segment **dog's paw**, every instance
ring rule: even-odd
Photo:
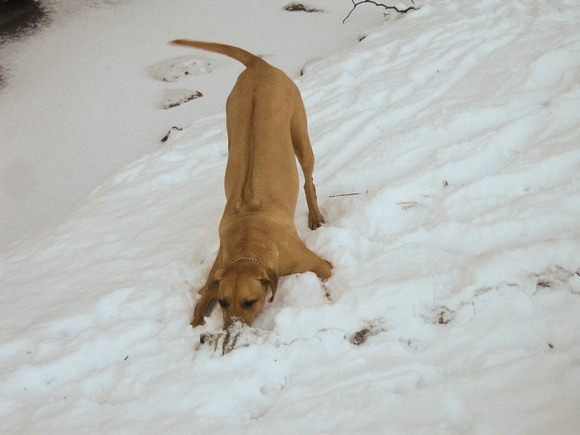
[[[308,223],[309,227],[311,230],[315,230],[322,226],[322,224],[326,222],[325,221],[324,217],[322,216],[320,212],[311,212],[313,213],[309,213]]]
[[[323,260],[317,267],[312,270],[319,277],[324,281],[328,280],[331,276],[332,272],[332,267],[331,263],[325,260]]]

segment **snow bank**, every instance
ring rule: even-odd
[[[307,208],[301,196],[296,216],[299,233],[311,248],[334,264],[333,277],[323,284],[312,273],[282,278],[275,302],[266,306],[241,346],[226,354],[199,344],[199,335],[221,328],[219,312],[194,331],[189,325],[192,309],[218,248],[217,227],[223,207],[222,179],[227,156],[223,114],[197,121],[187,130],[172,132],[165,148],[128,166],[92,195],[92,199],[53,235],[4,259],[2,267],[0,377],[0,431],[5,432],[371,433],[499,433],[572,433],[580,428],[580,226],[580,120],[576,114],[580,99],[580,8],[571,2],[503,2],[492,0],[469,5],[439,0],[371,32],[358,46],[313,64],[298,82],[305,101],[317,162],[315,181],[327,224],[313,233],[306,228]]]

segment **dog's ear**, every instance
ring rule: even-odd
[[[215,274],[209,281],[208,287],[208,291],[211,290],[217,290],[218,287],[220,282],[223,278],[224,272],[225,274],[225,269],[218,269]]]
[[[216,290],[219,286],[219,280],[214,277],[210,279],[208,286],[208,291],[212,291]]]
[[[275,270],[271,268],[268,268],[264,270],[265,272],[264,276],[259,280],[265,285],[267,284],[270,288],[272,293],[270,300],[271,303],[274,299],[274,297],[277,289],[278,281],[278,276]]]

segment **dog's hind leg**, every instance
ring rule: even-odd
[[[293,116],[291,122],[291,137],[294,151],[303,172],[305,181],[304,188],[307,203],[309,212],[308,221],[308,225],[311,230],[317,229],[325,222],[318,206],[316,191],[313,181],[314,156],[308,134],[306,113],[302,103]]]

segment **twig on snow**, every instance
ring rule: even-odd
[[[332,195],[329,195],[328,198],[342,197],[349,196],[359,195],[359,193],[357,192],[353,193],[348,193]]]
[[[405,14],[412,10],[417,10],[420,8],[413,6],[411,6],[405,9],[400,9],[395,6],[388,6],[384,4],[371,0],[363,0],[361,1],[351,0],[353,4],[353,8],[349,12],[347,16],[343,19],[343,23],[345,23],[357,6],[367,3],[374,4],[375,6],[382,7],[388,10],[394,10],[400,14]],[[413,4],[415,2],[411,1]]]

